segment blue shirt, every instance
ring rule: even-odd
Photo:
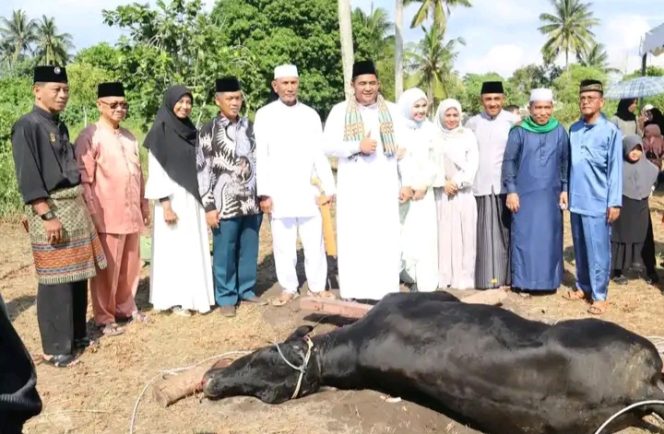
[[[569,190],[569,201],[570,211],[574,213],[591,216],[598,216],[605,215],[608,207],[622,207],[622,134],[618,128],[607,120],[602,114],[595,124],[589,124],[582,119],[573,124],[570,130],[570,152],[571,156]]]

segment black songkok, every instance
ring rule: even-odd
[[[98,89],[97,96],[98,98],[111,97],[124,97],[125,95],[123,84],[119,82],[106,82],[98,84]]]
[[[504,90],[503,85],[501,81],[487,81],[482,84],[481,90],[481,94],[504,94]]]
[[[595,91],[603,94],[603,87],[602,82],[597,80],[591,79],[586,79],[581,81],[579,91],[579,93],[587,92],[591,91]]]
[[[33,83],[37,83],[39,82],[46,83],[50,82],[59,83],[68,83],[66,71],[65,67],[53,66],[36,66],[34,69],[33,79]]]
[[[352,75],[352,79],[356,79],[355,78],[360,75],[371,74],[377,76],[377,72],[373,61],[369,60],[365,60],[361,61],[353,63]]]
[[[241,90],[240,82],[236,77],[232,76],[227,76],[216,80],[215,88],[217,92],[233,92]]]

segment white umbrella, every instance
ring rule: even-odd
[[[617,83],[609,87],[604,96],[609,99],[615,99],[638,98],[662,94],[664,94],[664,77],[641,77]]]

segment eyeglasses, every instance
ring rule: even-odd
[[[110,103],[103,101],[99,101],[105,105],[107,105],[110,109],[114,110],[118,108],[127,109],[129,108],[129,104],[126,102],[114,102]]]

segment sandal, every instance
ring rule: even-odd
[[[588,308],[587,312],[593,315],[601,315],[607,311],[608,307],[608,303],[605,301],[596,301]]]
[[[44,355],[43,358],[44,363],[48,364],[52,366],[60,368],[64,368],[72,366],[78,363],[80,361],[74,355],[70,354],[62,354],[60,355],[54,355],[50,356]]]
[[[561,296],[565,299],[569,301],[586,300],[586,294],[581,290],[576,289],[578,290],[568,290]]]
[[[335,300],[337,297],[332,292],[328,290],[318,292],[308,291],[307,296],[315,298],[319,298],[326,299]]]
[[[100,332],[101,330],[102,335],[107,336],[117,336],[122,334],[126,331],[125,330],[122,326],[121,328],[117,323],[111,323],[99,326]]]
[[[299,297],[299,295],[297,292],[293,293],[283,291],[279,296],[271,301],[271,305],[276,307],[280,307],[283,306]]]

